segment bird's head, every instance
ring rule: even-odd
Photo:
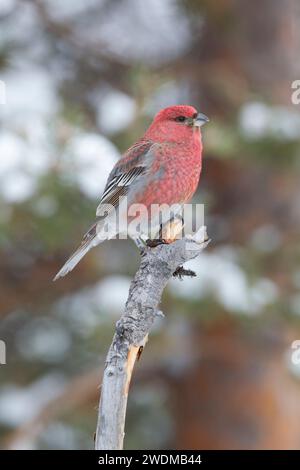
[[[198,138],[200,135],[200,127],[210,120],[203,114],[198,112],[193,106],[183,105],[178,105],[169,107],[168,107],[158,112],[147,132],[147,137],[152,139],[157,142],[170,141],[185,141],[193,137]]]

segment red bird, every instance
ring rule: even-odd
[[[197,188],[202,166],[202,145],[200,127],[209,120],[204,114],[198,113],[193,106],[179,105],[161,110],[155,117],[152,123],[142,138],[129,148],[117,163],[110,174],[96,213],[97,217],[95,223],[85,235],[80,246],[55,276],[54,280],[64,276],[73,269],[85,254],[92,248],[105,240],[113,238],[118,234],[126,233],[141,247],[141,235],[137,234],[136,225],[129,224],[134,218],[131,212],[131,208],[139,208],[141,203],[146,212],[140,213],[140,221],[142,225],[150,219],[151,229],[149,233],[153,233],[153,225],[157,234],[157,221],[152,223],[158,210],[150,212],[153,207],[164,204],[181,206],[190,200]],[[163,221],[165,225],[170,219],[170,211]],[[118,226],[115,222],[118,215]]]

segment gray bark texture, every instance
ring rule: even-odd
[[[124,430],[128,393],[131,377],[135,362],[147,340],[149,332],[157,316],[162,315],[158,308],[163,291],[175,270],[185,262],[197,257],[209,242],[204,226],[192,237],[186,237],[171,244],[160,245],[155,248],[147,248],[141,257],[140,266],[131,284],[128,297],[123,315],[117,323],[113,340],[107,355],[102,384],[95,443],[95,450],[118,450],[123,449]]]

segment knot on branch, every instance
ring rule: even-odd
[[[142,340],[148,333],[156,317],[160,314],[156,307],[143,304],[141,301],[135,304],[135,309],[129,314],[127,310],[122,317],[117,323],[116,325],[115,344],[118,349],[122,349],[122,345],[128,344],[139,345]]]

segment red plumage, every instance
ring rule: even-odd
[[[205,115],[197,113],[196,109],[191,106],[172,106],[159,112],[142,138],[127,151],[116,164],[109,177],[97,211],[98,219],[85,236],[80,247],[69,259],[54,279],[69,273],[89,249],[106,239],[111,238],[118,233],[112,229],[104,234],[103,227],[109,222],[110,213],[103,218],[103,209],[108,203],[121,213],[123,209],[120,202],[120,197],[127,196],[127,203],[129,207],[133,204],[143,204],[148,210],[148,215],[152,204],[183,204],[189,201],[196,189],[198,184],[202,165],[202,144],[200,126],[208,121]],[[127,211],[122,217],[127,219]]]

